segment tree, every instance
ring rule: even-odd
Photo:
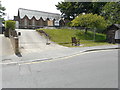
[[[59,2],[57,6],[56,4],[57,9],[60,10],[64,18],[71,20],[72,20],[77,16],[82,13],[87,13],[100,14],[100,12],[102,8],[106,3],[107,2]]]
[[[5,7],[2,7],[1,2],[0,0],[0,18],[3,17],[1,16],[5,14],[6,13],[2,12],[6,10]]]
[[[114,24],[115,23],[120,24],[120,2],[109,2],[103,7],[102,12],[102,16],[104,16],[106,20],[107,20],[109,24]]]
[[[73,3],[71,2],[62,2],[60,3],[59,1],[57,6],[56,4],[57,9],[61,11],[59,12],[61,12],[63,17],[70,20],[74,18],[75,16],[75,12],[74,14],[75,7],[72,6],[76,6],[75,5],[74,1]]]
[[[105,17],[103,17],[99,15],[90,13],[91,14],[84,14],[86,15],[81,14],[75,18],[75,19],[71,21],[71,23],[72,21],[71,26],[81,26],[93,29],[97,29],[97,32],[102,32],[102,30],[104,30],[107,26],[107,24],[104,18]],[[86,32],[87,34],[87,31]]]

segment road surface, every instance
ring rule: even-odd
[[[118,86],[118,50],[107,50],[105,51],[93,52],[81,54],[73,57],[69,57],[61,59],[49,61],[45,61],[40,63],[37,62],[25,64],[15,65],[7,65],[3,66],[3,72],[2,74],[3,78],[3,82],[2,84],[3,88],[117,88]]]

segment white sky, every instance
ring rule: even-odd
[[[5,13],[7,13],[7,14],[5,19],[9,19],[7,18],[12,19],[13,19],[13,16],[17,16],[18,12],[18,8],[23,8],[27,9],[36,10],[48,12],[59,13],[60,15],[60,11],[56,9],[56,6],[54,5],[59,4],[57,3],[65,0],[0,0],[2,4],[2,7],[3,5],[6,9]]]

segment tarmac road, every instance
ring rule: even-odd
[[[61,59],[50,61],[43,62],[39,63],[35,63],[19,65],[13,65],[3,66],[3,70],[2,77],[3,75],[2,82],[3,88],[117,88],[118,86],[118,50],[108,50],[104,51],[97,51],[84,54],[68,58]]]

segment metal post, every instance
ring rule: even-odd
[[[49,41],[49,37],[47,37],[47,40],[46,45],[47,45],[51,44],[47,41]]]
[[[96,32],[96,28],[94,28],[94,34],[93,41],[95,41]]]

